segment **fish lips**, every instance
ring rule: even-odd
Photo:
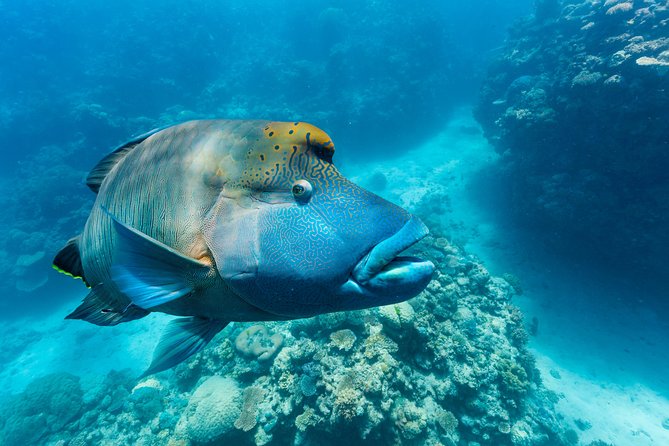
[[[374,246],[358,263],[354,268],[348,281],[341,287],[344,294],[378,298],[383,301],[373,303],[380,305],[402,301],[410,298],[421,292],[427,285],[431,279],[435,268],[432,262],[409,256],[400,256],[400,253],[412,246],[425,237],[429,232],[428,228],[416,217],[412,216],[398,232]]]

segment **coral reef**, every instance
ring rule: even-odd
[[[429,236],[418,255],[434,259],[439,271],[425,292],[405,303],[355,312],[328,314],[309,319],[262,324],[237,324],[222,331],[206,349],[181,366],[137,383],[123,373],[114,372],[97,388],[88,390],[83,398],[71,376],[57,387],[68,388],[66,400],[48,406],[58,415],[58,427],[48,422],[49,413],[34,406],[38,399],[19,396],[15,402],[24,408],[4,425],[3,438],[21,438],[21,444],[55,444],[62,439],[72,444],[213,445],[217,444],[280,445],[338,444],[343,433],[352,444],[454,445],[465,444],[526,445],[575,445],[575,433],[565,428],[553,409],[558,397],[544,389],[527,346],[521,313],[509,302],[515,290],[505,279],[491,276],[477,260],[441,238]],[[261,350],[247,348],[259,339],[270,340],[280,333],[282,345],[261,361]],[[43,388],[51,379],[35,382],[30,388]],[[50,388],[51,398],[65,393]]]
[[[669,8],[665,1],[569,1],[543,0],[538,2],[535,16],[516,25],[497,59],[490,68],[487,80],[483,86],[476,115],[489,139],[502,156],[502,164],[496,175],[504,175],[512,211],[519,223],[556,235],[544,238],[551,246],[572,255],[579,250],[630,269],[665,275],[669,272],[663,247],[669,245],[669,177],[665,174],[669,160],[669,128],[664,124],[669,118],[669,71]]]
[[[241,392],[235,380],[218,376],[212,376],[204,381],[195,391],[192,395],[176,426],[176,435],[182,435],[198,443],[210,443],[222,437],[238,425],[236,421],[241,411]]]
[[[243,395],[243,403],[241,411],[238,418],[236,419],[234,424],[235,428],[239,429],[246,432],[254,428],[257,422],[257,417],[256,413],[258,404],[261,402],[264,396],[264,391],[261,387],[250,386],[245,389]]]
[[[33,381],[23,393],[16,396],[0,407],[0,443],[8,445],[31,444],[41,444],[39,439],[51,434],[58,435],[80,413],[83,400],[83,394],[78,377],[63,372],[44,376]]]
[[[357,338],[355,334],[352,330],[348,329],[343,329],[334,332],[330,334],[331,344],[336,348],[340,350],[348,351],[352,348]]]

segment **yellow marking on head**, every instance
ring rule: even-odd
[[[269,122],[258,128],[256,133],[248,137],[248,145],[243,153],[243,162],[239,164],[239,170],[230,185],[236,184],[255,190],[289,190],[295,181],[315,171],[322,175],[324,168],[331,165],[334,152],[334,145],[330,137],[322,130],[310,124],[302,122]]]
[[[316,149],[315,153],[320,156],[323,155],[330,160],[335,150],[334,144],[328,134],[319,128],[308,123],[302,122],[270,122],[263,130],[265,137],[274,143],[274,150],[280,151],[282,144],[290,146],[301,145]]]

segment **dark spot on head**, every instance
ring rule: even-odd
[[[266,126],[264,130],[269,130],[270,127],[268,126]]]
[[[275,150],[279,150],[280,148],[280,146],[279,145],[275,145],[274,148]]]
[[[293,149],[297,150],[297,146],[295,145],[294,144]]]
[[[294,124],[296,127],[299,123],[300,122],[295,122]]]
[[[292,130],[288,130],[290,131],[287,133],[292,134],[294,133],[294,130],[290,129]]]
[[[270,172],[269,171],[265,171],[266,176],[267,175],[270,175]]]
[[[273,131],[271,132],[269,132],[269,137],[272,137],[274,133]]]
[[[265,157],[264,159],[264,155],[261,154],[260,156],[260,160],[263,161],[264,161]]]

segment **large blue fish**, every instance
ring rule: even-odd
[[[89,175],[86,183],[98,196],[82,234],[70,240],[54,259],[55,268],[83,280],[92,290],[68,318],[85,320],[98,325],[112,325],[137,319],[155,311],[181,316],[167,325],[146,375],[168,369],[201,349],[230,321],[288,320],[332,312],[360,309],[400,302],[413,297],[427,286],[435,269],[431,262],[404,256],[399,254],[429,233],[424,224],[415,216],[348,181],[333,165],[334,144],[325,132],[305,122],[282,122],[209,120],[189,122],[149,132],[123,145],[102,160]]]

